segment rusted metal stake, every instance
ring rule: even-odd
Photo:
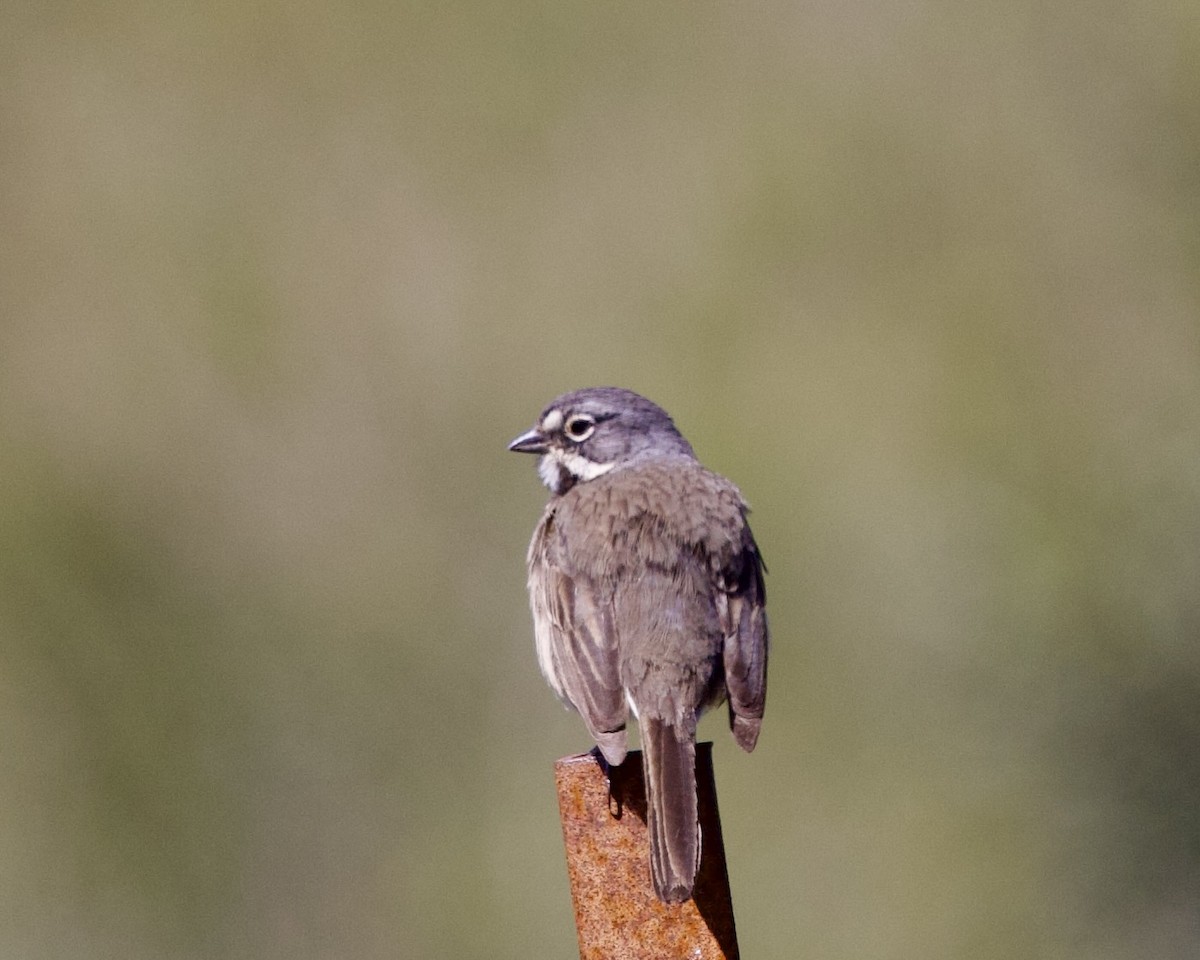
[[[632,751],[622,765],[605,771],[593,754],[563,758],[555,763],[555,776],[580,948],[581,960],[735,960],[739,957],[712,766],[711,742],[696,744],[696,773],[702,841],[701,863],[692,899],[681,904],[667,905],[658,900],[651,885],[645,794],[641,754]]]

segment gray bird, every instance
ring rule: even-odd
[[[606,761],[615,767],[625,759],[627,711],[632,710],[641,729],[654,890],[663,902],[681,902],[691,896],[701,851],[695,783],[695,735],[700,712],[728,698],[732,735],[745,751],[755,748],[764,711],[768,641],[762,561],[746,519],[748,508],[735,484],[703,467],[666,412],[646,398],[624,389],[601,386],[564,394],[547,405],[534,428],[513,440],[508,450],[541,455],[537,472],[552,493],[528,551],[528,583],[539,666],[556,694],[580,714]]]

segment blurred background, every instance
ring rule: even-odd
[[[521,958],[577,955],[550,764],[590,745],[538,676],[524,586],[524,550],[545,498],[532,462],[503,450],[556,393],[588,384],[628,385],[666,406],[707,464],[740,483],[768,563],[773,642],[770,707],[758,751],[741,755],[717,715],[709,718],[741,944],[746,957],[1190,959],[1200,952],[1200,38],[1193,3],[745,3],[116,3],[5,4],[0,31],[0,956],[18,958]]]

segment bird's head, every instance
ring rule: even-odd
[[[579,390],[560,396],[547,405],[533,428],[515,439],[507,446],[510,451],[542,455],[537,471],[545,485],[556,494],[564,494],[577,483],[590,481],[611,471],[653,457],[679,455],[693,457],[692,448],[679,432],[668,414],[653,402],[631,391],[613,387],[599,387]]]

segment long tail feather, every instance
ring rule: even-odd
[[[695,772],[695,746],[693,738],[677,739],[675,727],[661,721],[644,718],[641,722],[644,770],[647,793],[648,824],[651,846],[651,872],[655,891],[661,900],[668,903],[683,902],[691,896],[700,858],[700,836],[698,824]]]

